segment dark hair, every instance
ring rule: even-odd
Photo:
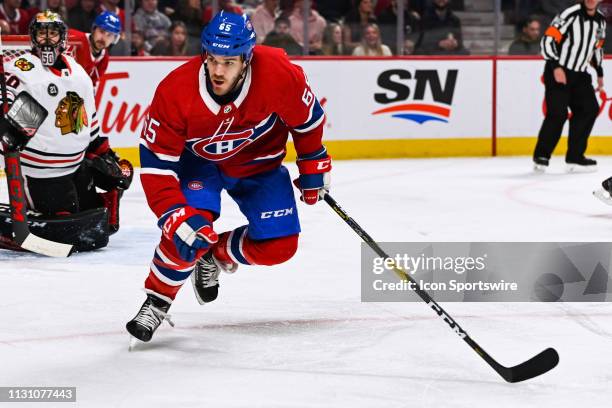
[[[540,19],[536,16],[535,15],[531,15],[522,20],[517,24],[516,29],[517,33],[520,33],[532,23],[535,22],[541,23]]]
[[[274,22],[274,26],[276,27],[278,25],[282,23],[284,23],[290,27],[291,25],[290,19],[284,16],[279,16],[281,17],[276,18]]]
[[[185,33],[185,40],[182,46],[178,49],[179,55],[185,55],[187,50],[189,39],[187,28],[186,24],[183,21],[179,20],[174,20],[169,28],[170,37],[171,36],[174,30],[178,27],[184,28],[183,29]],[[171,49],[172,47],[171,37],[169,40],[170,45]]]

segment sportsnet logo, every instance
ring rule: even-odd
[[[414,72],[398,69],[383,71],[378,78],[378,85],[386,91],[374,94],[376,103],[388,105],[371,113],[372,115],[391,114],[392,118],[408,120],[421,124],[430,121],[448,123],[451,113],[452,101],[455,89],[458,71],[457,69],[447,70],[443,86],[438,70],[415,70]],[[427,99],[433,99],[433,102],[428,102]],[[411,88],[408,84],[414,84]]]

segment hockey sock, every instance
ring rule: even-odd
[[[218,243],[213,248],[213,254],[218,261],[225,264],[235,264],[233,263],[260,265],[276,265],[287,261],[295,254],[298,244],[298,234],[282,237],[263,240],[254,240],[248,236],[248,226],[242,226],[232,231],[226,232],[220,235]]]

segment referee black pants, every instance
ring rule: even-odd
[[[538,157],[549,158],[554,150],[560,138],[563,127],[568,115],[568,106],[573,114],[570,120],[566,161],[571,162],[583,158],[587,147],[587,141],[599,111],[599,107],[592,84],[592,79],[590,73],[565,70],[567,82],[565,85],[556,82],[553,75],[553,67],[547,62],[544,73],[545,97],[547,112],[539,133],[536,147],[534,153],[534,158]]]

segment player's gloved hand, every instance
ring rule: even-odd
[[[106,191],[110,191],[114,189],[127,190],[131,183],[134,174],[132,164],[126,159],[120,159],[112,149],[108,149],[105,153],[99,154],[88,153],[86,157],[87,165],[93,170],[94,184]]]
[[[173,242],[180,257],[187,262],[191,262],[195,260],[196,255],[199,250],[207,248],[218,241],[218,237],[210,222],[205,218],[195,209],[189,206],[182,206],[168,211],[159,219],[158,223],[165,238]]]
[[[331,160],[324,146],[319,150],[310,154],[298,157],[297,164],[300,174],[299,178],[293,182],[301,192],[301,200],[307,204],[312,205],[322,199],[324,194],[329,191],[330,182]]]
[[[22,150],[30,140],[30,137],[19,131],[6,121],[2,120],[0,123],[0,140],[6,147],[7,151],[13,151]]]
[[[18,94],[4,117],[0,122],[0,140],[6,147],[8,151],[14,151],[23,149],[28,142],[35,134],[48,115],[47,111],[41,104],[25,91]]]

